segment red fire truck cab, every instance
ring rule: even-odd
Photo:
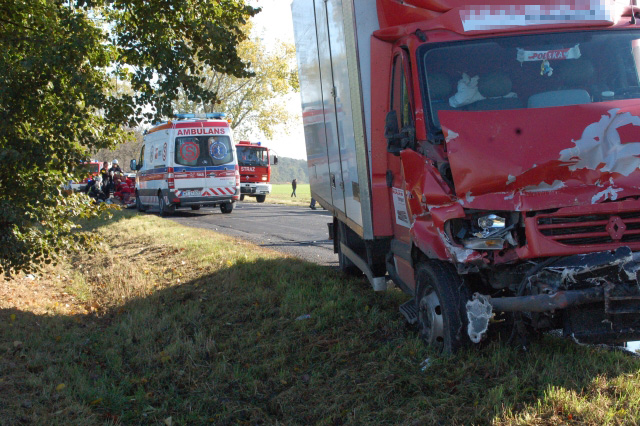
[[[239,141],[236,145],[240,175],[240,189],[241,191],[240,200],[243,200],[245,196],[255,197],[257,202],[262,203],[265,201],[267,195],[271,193],[271,165],[277,165],[278,159],[274,152],[260,142],[251,143],[250,141]]]

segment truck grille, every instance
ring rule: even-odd
[[[640,211],[604,213],[585,215],[540,215],[537,219],[538,230],[543,235],[561,244],[573,246],[578,245],[592,245],[599,244],[640,242]]]

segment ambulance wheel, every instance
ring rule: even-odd
[[[199,205],[192,205],[191,208],[192,210],[197,211],[195,210],[200,210],[201,206]]]
[[[241,200],[239,201],[243,201],[245,197],[245,195],[243,194],[241,194],[239,199]]]
[[[222,213],[227,214],[232,212],[233,208],[233,204],[231,203],[224,203],[220,205],[220,209]]]
[[[259,203],[263,203],[265,201],[266,197],[266,195],[256,195],[256,201]]]
[[[418,308],[418,330],[423,342],[438,352],[453,353],[466,345],[469,341],[467,334],[466,303],[469,297],[467,288],[456,271],[451,265],[438,261],[423,261],[417,265],[415,273],[416,291],[415,295]]]
[[[175,212],[175,207],[174,205],[170,206],[167,206],[164,197],[160,192],[158,195],[158,202],[159,212],[162,217],[165,217]]]
[[[146,207],[142,204],[140,197],[138,193],[136,193],[136,207],[139,212],[144,212],[146,211]]]

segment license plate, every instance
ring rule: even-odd
[[[201,195],[201,191],[199,190],[187,190],[183,191],[183,196],[186,197],[198,197]]]

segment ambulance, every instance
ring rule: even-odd
[[[222,213],[231,213],[240,195],[240,178],[235,147],[230,126],[223,113],[209,113],[207,114],[177,114],[175,120],[156,124],[146,132],[138,160],[132,159],[130,165],[132,170],[137,172],[135,192],[136,204],[139,211],[145,211],[150,208],[158,209],[162,216],[170,214],[180,207],[189,207],[193,210],[197,210],[204,206],[219,206]]]

